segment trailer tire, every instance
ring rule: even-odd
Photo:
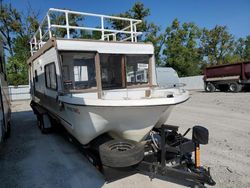
[[[46,134],[50,132],[52,127],[51,117],[50,119],[49,115],[45,114],[39,115],[42,117],[38,118],[41,120],[39,120],[41,132],[44,134]]]
[[[214,85],[215,84],[208,82],[210,83],[206,83],[205,87],[205,91],[210,92],[214,92],[216,89]]]
[[[232,92],[236,93],[241,91],[242,87],[241,85],[236,82],[233,82],[229,84],[229,90]]]
[[[100,144],[99,151],[100,157],[103,165],[111,167],[126,167],[131,166],[137,164],[143,160],[144,156],[144,145],[138,142],[130,140],[124,139],[120,139],[118,140],[111,140],[101,145]]]

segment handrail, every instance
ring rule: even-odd
[[[38,29],[33,36],[30,41],[30,50],[32,55],[44,45],[50,38],[54,37],[58,37],[54,32],[53,34],[53,29],[59,29],[57,28],[66,29],[66,39],[73,39],[70,35],[70,30],[78,30],[97,31],[101,32],[101,36],[100,40],[105,40],[109,41],[111,35],[113,41],[118,41],[126,41],[137,42],[137,37],[143,33],[141,32],[137,32],[137,25],[143,22],[140,20],[129,18],[105,15],[74,11],[60,9],[50,8],[48,12],[41,22]],[[69,18],[69,14],[77,15],[86,16],[96,17],[100,19],[100,27],[90,27],[76,26],[70,25]],[[105,23],[106,19],[113,20],[119,20],[128,21],[129,25],[119,30],[117,29],[109,29],[105,27]],[[55,12],[59,12],[64,13],[65,17],[65,25],[52,24],[50,15]],[[125,38],[117,37],[117,34],[124,34]]]

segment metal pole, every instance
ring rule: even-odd
[[[50,38],[52,38],[51,27],[50,19],[49,14],[48,12],[47,17],[48,27],[49,37]]]
[[[131,19],[130,21],[130,26],[131,38],[131,42],[134,42],[133,31],[133,23]]]
[[[39,31],[40,39],[40,43],[39,47],[42,47],[42,31],[40,27],[39,26]]]
[[[101,16],[101,28],[102,36],[101,40],[104,40],[104,18],[105,17]]]
[[[35,35],[34,37],[35,49],[37,49],[37,40]]]
[[[134,25],[134,29],[135,35],[134,39],[136,43],[137,41],[137,33],[136,35],[137,31],[137,28],[135,23]]]
[[[67,34],[67,38],[69,39],[70,38],[69,25],[68,12],[69,11],[65,11],[66,24]]]
[[[33,49],[31,41],[30,43],[30,50],[32,56],[33,54]]]

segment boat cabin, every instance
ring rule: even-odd
[[[96,93],[99,99],[103,97],[105,91],[110,90],[137,88],[147,88],[156,85],[155,74],[154,49],[152,43],[143,43],[137,42],[137,38],[141,33],[136,31],[136,27],[142,21],[132,19],[85,13],[58,9],[50,9],[48,13],[39,27],[38,31],[30,41],[31,51],[31,56],[28,62],[30,69],[30,81],[32,85],[33,93],[49,95],[56,91],[62,94],[71,93]],[[71,26],[68,19],[72,15],[96,17],[100,19],[101,27],[88,28],[81,26]],[[99,40],[95,40],[80,38],[74,38],[71,33],[70,30],[92,31],[101,33]],[[128,26],[120,30],[109,29],[104,25],[106,19],[121,20],[129,23]],[[52,18],[56,12],[65,16],[65,25],[53,24]],[[65,30],[63,37],[57,37],[58,30],[60,31]]]

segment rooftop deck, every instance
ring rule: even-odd
[[[42,47],[47,41],[53,37],[58,38],[71,39],[75,38],[82,39],[84,38],[83,33],[87,34],[88,39],[92,38],[94,31],[96,35],[94,39],[105,41],[118,41],[122,42],[124,41],[137,42],[137,37],[143,33],[137,31],[137,25],[143,21],[130,18],[119,17],[81,12],[51,8],[50,8],[47,14],[42,21],[38,29],[30,41],[30,45],[31,55],[32,55]],[[121,29],[113,29],[111,22],[122,21],[124,27]]]

